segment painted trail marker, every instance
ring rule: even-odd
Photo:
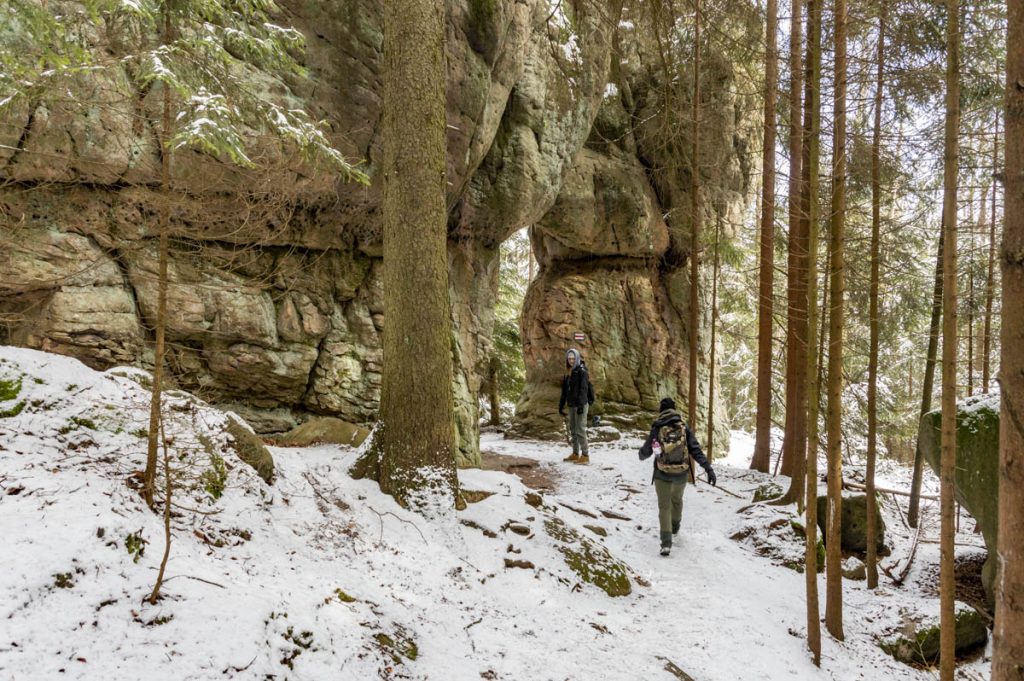
[[[582,332],[575,332],[574,335],[574,340],[577,341],[584,341],[585,339],[585,334]]]

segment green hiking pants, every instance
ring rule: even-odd
[[[582,413],[578,414],[576,407],[568,407],[568,425],[572,449],[574,454],[588,456],[588,450],[587,433],[586,428],[589,405],[582,406]]]
[[[671,547],[674,530],[678,531],[681,520],[683,505],[683,493],[689,477],[684,475],[675,480],[670,481],[656,478],[654,481],[658,502],[661,545],[665,547]]]

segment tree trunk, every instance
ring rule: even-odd
[[[1004,229],[1002,255],[1002,299],[1000,459],[999,514],[999,575],[997,584],[992,681],[1021,681],[1024,677],[1024,517],[1020,512],[1024,505],[1024,366],[1024,44],[1019,38],[1024,32],[1024,0],[1009,0],[1008,36],[1019,36],[1008,41],[1007,68]]]
[[[939,333],[942,314],[945,238],[945,212],[943,211],[941,222],[935,269],[935,278],[933,290],[933,302],[925,369],[922,385],[922,397],[920,415],[922,417],[931,410],[931,405],[937,359]],[[920,498],[924,461],[919,439],[915,445],[914,463],[908,512],[908,523],[913,529],[918,526]]]
[[[443,4],[422,0],[391,0],[384,4],[384,89],[383,105],[384,175],[383,218],[384,222],[383,277],[385,296],[384,356],[379,421],[368,473],[376,475],[382,490],[406,506],[421,506],[424,511],[434,503],[429,497],[451,506],[458,496],[454,457],[456,446],[452,380],[452,333],[448,294],[445,191],[446,145],[444,19]]]
[[[844,254],[843,250],[846,212],[845,195],[846,169],[846,90],[847,86],[846,63],[847,15],[845,0],[835,0],[835,61],[833,171],[832,176],[832,209],[830,237],[831,252],[830,291],[827,422],[828,488],[826,558],[826,627],[831,635],[838,640],[844,640],[842,602],[841,546],[842,464],[842,390],[845,272]]]
[[[995,286],[994,274],[996,255],[996,215],[997,181],[993,176],[992,184],[990,222],[989,220],[989,243],[986,281],[984,331],[982,369],[982,394],[988,394],[991,378],[991,338],[993,306]],[[997,114],[993,153],[993,175],[995,174],[998,161],[999,129],[999,119]]]
[[[817,268],[819,201],[820,104],[821,40],[821,0],[807,0],[807,67],[805,92],[804,139],[807,186],[805,187],[808,231],[808,340],[816,339],[818,322],[817,303]],[[820,615],[817,569],[817,518],[818,394],[816,380],[818,358],[816,353],[809,350],[807,354],[806,374],[807,392],[807,431],[805,523],[805,577],[808,637],[808,643],[815,665],[820,666],[821,648]]]
[[[773,326],[775,186],[776,107],[778,72],[777,37],[777,0],[767,0],[764,123],[762,170],[762,206],[760,230],[757,397],[755,443],[751,468],[765,473],[769,471],[771,452],[772,362],[772,334]]]
[[[169,558],[172,537],[171,532],[171,509],[173,497],[173,481],[169,450],[162,420],[160,426],[160,439],[163,451],[163,459],[165,478],[165,494],[163,514],[163,524],[165,539],[165,546],[154,587],[148,599],[150,604],[156,604],[159,598],[161,589],[164,582],[166,568]]]
[[[154,352],[154,368],[152,376],[150,421],[147,442],[147,457],[144,475],[143,493],[146,505],[153,509],[158,450],[158,435],[162,426],[161,406],[165,343],[168,278],[170,199],[170,171],[172,150],[170,144],[172,119],[170,86],[163,84],[161,136],[161,208],[159,224],[158,269],[158,300],[156,318],[154,322],[155,345]],[[172,24],[169,4],[165,2],[163,6],[163,45],[172,43]]]
[[[716,223],[713,260],[712,283],[711,316],[711,337],[710,341],[711,347],[709,361],[709,392],[706,449],[706,456],[709,461],[713,461],[715,385],[716,350],[717,336],[716,332],[718,313],[717,307],[718,285],[718,279],[720,271],[720,246],[719,242],[721,231],[720,218]]]
[[[789,243],[787,289],[788,304],[787,308],[785,425],[782,449],[782,474],[792,476],[804,473],[802,460],[805,455],[806,424],[805,420],[804,369],[807,348],[806,303],[806,239],[800,207],[802,162],[801,85],[802,70],[801,41],[802,0],[792,0],[790,43],[791,86],[790,95],[790,158],[788,198]],[[783,498],[789,503],[796,500],[790,492]]]
[[[941,421],[940,496],[941,521],[940,544],[940,681],[953,681],[955,668],[955,615],[954,608],[955,588],[954,565],[954,486],[956,443],[957,361],[958,348],[957,321],[957,187],[959,152],[958,144],[960,88],[959,83],[959,0],[946,0],[946,109],[944,155],[944,199],[945,229]]]
[[[866,476],[867,522],[866,534],[867,548],[866,562],[867,584],[869,589],[877,588],[878,580],[876,537],[878,532],[876,516],[875,475],[877,440],[877,396],[879,331],[878,306],[880,254],[880,217],[881,195],[880,169],[881,161],[881,111],[883,102],[885,54],[884,49],[887,12],[886,0],[881,0],[878,35],[876,88],[874,103],[874,126],[873,130],[871,180],[872,184],[872,221],[869,316],[870,320],[870,331],[867,406],[867,449]]]
[[[699,310],[699,276],[701,221],[700,193],[701,189],[700,172],[700,135],[699,120],[700,114],[701,42],[701,0],[694,0],[695,24],[692,111],[691,188],[690,272],[689,321],[689,346],[688,421],[690,428],[696,432],[698,383],[697,379],[699,344],[698,326],[700,317]]]
[[[974,355],[975,351],[974,322],[975,289],[974,282],[974,253],[976,245],[975,240],[976,222],[973,196],[974,192],[972,187],[968,194],[969,214],[966,228],[969,230],[970,241],[965,258],[965,270],[967,274],[966,326],[967,334],[967,379],[966,396],[972,396],[974,392]],[[982,198],[982,207],[985,203],[985,198],[983,193]],[[984,211],[979,211],[978,216],[982,215]]]
[[[492,357],[489,362],[488,387],[490,406],[490,426],[500,426],[500,401],[498,376],[500,361],[497,357]]]

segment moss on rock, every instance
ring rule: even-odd
[[[562,544],[556,548],[563,554],[566,564],[584,581],[604,590],[610,597],[630,595],[632,589],[626,566],[616,559],[603,547],[569,527],[560,518],[550,517],[544,523],[545,529],[550,536]]]
[[[935,664],[940,658],[940,626],[936,623],[930,622],[918,628],[912,635],[904,636],[894,640],[881,642],[878,646],[896,659],[907,664]],[[970,652],[986,643],[988,635],[987,627],[978,612],[971,608],[960,606],[955,618],[956,623],[955,648],[957,657]]]
[[[226,430],[233,440],[232,445],[240,459],[253,468],[262,479],[268,484],[272,484],[275,472],[273,458],[270,452],[259,437],[234,418],[228,417],[226,426]]]

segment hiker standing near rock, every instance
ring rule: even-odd
[[[589,464],[589,457],[586,427],[588,410],[595,398],[593,389],[586,366],[578,350],[571,348],[566,352],[566,368],[562,383],[559,412],[562,417],[566,417],[565,406],[569,405],[568,429],[573,453],[564,460],[580,464]]]
[[[672,544],[672,537],[680,530],[684,490],[690,474],[691,458],[704,468],[709,483],[714,487],[718,481],[715,472],[704,455],[695,436],[676,409],[675,402],[670,398],[663,398],[659,406],[660,414],[652,425],[650,434],[639,451],[639,460],[645,460],[654,455],[654,468],[652,480],[655,486],[658,501],[661,547],[661,556],[669,556]]]

